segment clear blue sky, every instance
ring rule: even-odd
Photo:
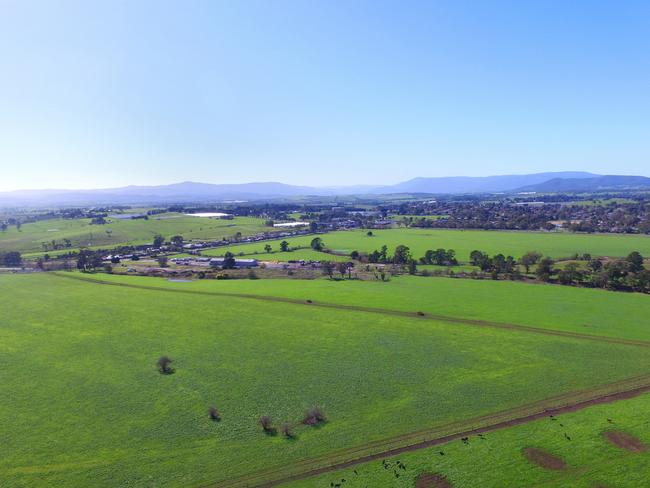
[[[422,1],[205,1],[60,1],[0,0],[0,190],[52,187],[75,188],[168,183],[186,180],[214,182],[279,181],[298,184],[329,185],[396,182],[418,176],[478,175],[570,170],[650,175],[650,2],[570,2]]]

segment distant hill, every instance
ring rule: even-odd
[[[554,178],[544,182],[536,184],[524,186],[516,189],[517,192],[536,192],[540,193],[559,192],[592,192],[606,190],[639,189],[650,189],[650,178],[639,176],[607,175],[589,178]]]
[[[166,203],[235,200],[249,200],[266,199],[315,194],[326,195],[330,193],[322,193],[314,188],[289,185],[281,183],[271,182],[236,184],[212,184],[192,182],[183,182],[175,184],[154,186],[129,186],[120,188],[89,190],[23,190],[0,193],[0,203],[16,205],[24,204],[37,205],[55,204],[76,205]]]
[[[219,202],[235,200],[266,200],[313,196],[408,194],[446,194],[520,192],[596,191],[605,189],[650,188],[650,178],[638,176],[605,176],[584,172],[549,172],[536,174],[477,177],[419,177],[398,184],[381,186],[364,185],[337,187],[315,187],[290,185],[277,182],[259,182],[239,184],[215,184],[191,182],[154,186],[130,186],[119,188],[88,190],[24,190],[9,192],[0,192],[0,205],[6,206],[19,205],[31,206],[64,205],[147,204],[166,204],[199,202]]]
[[[464,193],[489,193],[509,191],[520,187],[542,183],[555,178],[569,178],[573,179],[586,178],[592,178],[598,175],[586,172],[549,172],[536,174],[491,176],[483,177],[447,177],[417,178],[381,189],[380,193],[432,193],[437,194]]]

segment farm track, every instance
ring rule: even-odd
[[[650,391],[650,373],[593,388],[565,394],[502,411],[430,429],[389,438],[346,449],[332,452],[324,456],[280,466],[241,477],[204,486],[204,488],[234,488],[269,487],[316,476],[372,461],[381,459],[446,443],[452,441],[522,424],[548,417],[580,410],[589,406],[631,398]]]
[[[553,336],[631,346],[650,348],[650,341],[639,340],[602,336],[566,331],[556,330],[524,325],[448,316],[428,313],[412,312],[389,309],[315,301],[308,302],[304,300],[281,297],[262,295],[213,291],[185,290],[127,283],[121,283],[72,275],[65,273],[53,272],[54,276],[97,284],[163,292],[205,296],[231,297],[291,304],[296,305],[381,314],[459,324],[525,332]]]

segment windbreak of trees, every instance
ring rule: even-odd
[[[490,256],[486,253],[476,250],[470,253],[470,263],[479,267],[481,271],[490,273],[493,279],[498,279],[500,275],[504,275],[513,279],[523,278],[518,266],[523,266],[528,274],[533,271],[536,278],[541,281],[556,283],[564,285],[576,285],[615,290],[623,290],[650,293],[650,270],[645,268],[643,255],[636,251],[632,251],[625,259],[602,259],[594,258],[588,253],[573,256],[571,261],[562,265],[536,251],[530,251],[517,260],[512,257],[501,254]]]
[[[594,258],[588,262],[586,269],[582,269],[575,263],[570,263],[561,269],[550,268],[537,271],[538,277],[549,282],[555,274],[557,283],[568,285],[584,285],[613,290],[623,290],[650,293],[650,270],[645,268],[643,257],[635,250],[623,259],[602,261]]]

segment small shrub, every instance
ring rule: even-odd
[[[247,275],[248,279],[254,280],[258,279],[258,277],[254,270],[250,270]]]
[[[425,316],[425,313],[421,311],[418,311],[416,312],[418,316]]]
[[[306,409],[303,420],[303,424],[313,426],[328,421],[323,411],[320,407],[313,407],[307,410]]]
[[[172,374],[175,370],[171,366],[171,362],[172,364],[173,360],[167,356],[162,356],[158,359],[157,363],[157,367],[160,373],[163,374]]]
[[[292,426],[288,423],[284,423],[281,427],[281,432],[283,436],[290,439],[294,438],[294,434]]]
[[[221,416],[217,408],[213,406],[208,407],[208,414],[210,419],[214,421],[219,421],[221,420]]]
[[[264,415],[259,418],[258,423],[262,428],[265,433],[271,433],[274,431],[271,417]]]

